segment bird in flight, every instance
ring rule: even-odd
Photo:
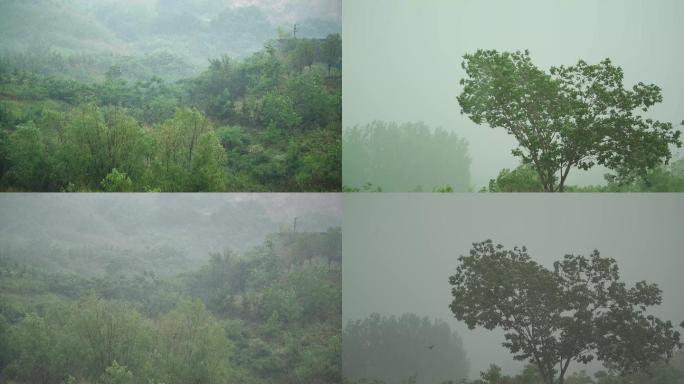
[[[434,347],[434,345],[431,345],[427,346],[428,349],[432,350]]]

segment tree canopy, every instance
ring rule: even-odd
[[[464,89],[457,99],[463,111],[476,124],[486,124],[493,128],[502,127],[519,142],[512,153],[534,167],[545,191],[563,191],[569,172],[574,168],[586,170],[596,165],[606,166],[618,175],[642,175],[667,161],[671,158],[670,145],[681,146],[680,133],[670,122],[661,122],[640,114],[662,100],[661,89],[656,85],[639,82],[628,90],[623,85],[623,70],[606,59],[597,64],[589,64],[581,60],[574,66],[551,67],[549,74],[534,65],[528,51],[511,53],[492,50],[479,50],[474,53],[465,55],[462,65],[467,77],[461,80]]]
[[[591,185],[587,186],[565,185],[563,190],[571,192],[684,192],[684,159],[678,159],[666,165],[660,165],[641,176],[629,175],[622,177],[608,174],[604,176],[607,182],[605,185]],[[512,170],[505,168],[498,174],[496,179],[491,179],[487,188],[483,188],[479,192],[543,192],[544,188],[534,167],[530,164],[522,164]]]
[[[505,332],[504,346],[510,350],[516,360],[528,361],[536,366],[545,384],[563,384],[571,361],[585,364],[595,359],[612,369],[624,373],[640,372],[648,369],[653,363],[671,358],[675,348],[681,348],[680,335],[669,321],[664,321],[648,313],[646,308],[661,304],[662,293],[658,286],[641,281],[630,287],[620,280],[619,270],[615,259],[601,257],[597,250],[587,256],[567,255],[550,270],[532,260],[525,247],[510,250],[488,240],[474,244],[468,256],[460,256],[456,273],[449,278],[453,297],[450,308],[457,319],[465,322],[469,328],[482,327],[489,330],[500,328]]]
[[[405,192],[417,190],[431,190],[448,185],[453,191],[461,192],[470,190],[470,159],[467,141],[452,132],[432,128],[423,123],[397,123],[377,121],[363,127],[355,127],[344,132],[343,183],[347,188],[360,188],[369,183],[385,191],[392,192]]]
[[[189,191],[335,191],[341,188],[341,58],[337,55],[341,41],[338,34],[325,39],[281,39],[268,42],[264,49],[242,60],[231,59],[226,56],[211,60],[207,69],[196,76],[169,83],[154,75],[133,83],[120,75],[121,68],[114,66],[107,72],[106,81],[83,82],[53,73],[46,74],[31,66],[23,66],[16,54],[4,53],[0,59],[0,190],[37,191]],[[306,45],[311,51],[306,66],[301,66],[300,45]],[[47,67],[57,58],[32,56],[26,60],[43,61]],[[130,179],[130,185],[112,185],[116,177]],[[80,66],[80,61],[65,60],[65,67]]]
[[[368,379],[391,383],[397,383],[411,376],[415,383],[436,383],[452,379],[460,379],[468,377],[468,362],[459,335],[450,329],[449,325],[440,319],[433,320],[413,314],[404,314],[400,316],[382,316],[378,314],[372,314],[368,318],[347,322],[343,332],[342,362],[344,377],[350,380]]]

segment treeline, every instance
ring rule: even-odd
[[[668,164],[658,166],[642,175],[629,175],[623,176],[605,175],[606,184],[585,186],[567,185],[564,191],[574,192],[684,192],[684,159],[679,159]],[[514,169],[504,169],[498,174],[496,179],[491,179],[488,186],[484,188],[479,192],[544,192],[543,186],[535,169],[530,165],[521,165]]]
[[[667,384],[679,384],[684,383],[684,352],[677,352],[669,363],[659,363],[652,366],[646,373],[622,375],[601,370],[597,372],[592,376],[583,371],[575,372],[564,379],[564,384]],[[543,384],[543,381],[536,367],[532,365],[526,365],[522,372],[516,375],[506,375],[502,372],[501,368],[493,364],[488,370],[480,373],[480,378],[472,381],[449,381],[444,384]]]
[[[156,76],[145,82],[129,83],[121,79],[121,68],[111,67],[105,82],[90,84],[44,76],[7,67],[0,67],[0,185],[4,190],[55,191],[282,191],[286,190],[333,191],[341,188],[341,42],[338,34],[324,39],[286,39],[273,41],[263,50],[242,61],[234,61],[227,58],[212,60],[209,69],[197,77],[168,84]]]
[[[513,375],[506,375],[499,366],[493,364],[485,371],[481,372],[478,379],[470,380],[457,378],[462,375],[454,375],[452,379],[444,380],[426,371],[419,371],[424,365],[415,361],[405,362],[415,354],[408,352],[393,364],[378,370],[374,374],[367,370],[367,375],[359,379],[358,370],[361,366],[353,356],[348,357],[346,352],[343,359],[344,373],[344,383],[349,384],[415,384],[423,382],[437,384],[543,384],[544,382],[536,367],[531,364],[526,365],[520,373]],[[684,384],[684,352],[676,352],[668,363],[656,363],[646,373],[622,375],[603,370],[598,371],[594,375],[590,375],[584,371],[574,372],[564,379],[564,384]],[[349,340],[349,326],[346,326],[343,338],[343,351],[346,351]],[[371,338],[369,345],[375,345],[375,338]],[[451,357],[460,359],[459,355],[455,354]],[[411,373],[407,373],[410,369],[414,369]],[[354,326],[358,329],[360,323]],[[368,322],[372,317],[363,321]],[[351,357],[350,363],[346,361]],[[398,362],[404,361],[404,365]],[[403,353],[398,351],[394,353]]]
[[[471,161],[466,140],[440,129],[434,130],[422,123],[391,123],[377,121],[365,126],[346,129],[343,134],[343,144],[345,155],[343,159],[343,190],[350,192],[405,192],[409,191],[460,192],[472,190],[470,167]],[[680,158],[657,166],[642,173],[628,172],[620,174],[605,174],[605,185],[564,185],[564,192],[684,192],[684,159]],[[513,169],[504,168],[479,192],[545,192],[544,186],[536,169],[530,164],[523,164]],[[549,176],[547,181],[556,183],[555,176]]]
[[[14,51],[6,50],[0,56],[0,67],[4,73],[9,71],[19,74],[23,72],[34,74],[53,79],[68,80],[73,80],[84,83],[95,83],[104,81],[113,75],[118,75],[123,80],[130,82],[145,82],[152,78],[157,77],[167,81],[174,81],[195,76],[202,70],[202,66],[193,65],[186,60],[168,51],[158,51],[143,55],[133,55],[81,53],[64,54],[46,47],[39,47],[26,51]]]
[[[0,261],[0,381],[24,383],[186,383],[191,382],[214,383],[236,382],[247,383],[324,383],[341,381],[340,342],[341,290],[340,255],[341,235],[339,228],[323,233],[292,233],[288,235],[275,235],[289,240],[270,240],[242,255],[227,252],[212,255],[207,267],[168,279],[160,279],[150,270],[134,276],[111,274],[101,277],[84,277],[23,268],[6,259]],[[299,263],[289,256],[293,247],[315,253],[308,263]]]
[[[433,129],[422,123],[405,123],[401,124],[376,121],[364,127],[355,127],[344,131],[343,184],[348,191],[384,191],[388,192],[429,191],[446,189],[459,192],[469,191],[471,187],[470,165],[471,161],[468,151],[468,143],[455,134],[441,129]]]
[[[350,382],[363,383],[402,383],[408,380],[413,383],[428,384],[442,382],[446,380],[467,378],[469,366],[460,337],[452,331],[446,322],[418,316],[414,314],[405,314],[401,316],[382,316],[378,314],[373,314],[366,318],[348,322],[344,328],[342,340],[342,357],[344,378]]]
[[[13,270],[28,273],[40,270],[62,273],[69,273],[85,277],[94,277],[104,275],[134,275],[140,271],[152,271],[160,277],[170,277],[193,268],[197,261],[184,252],[171,246],[155,246],[142,249],[130,249],[116,246],[90,245],[86,246],[81,244],[69,246],[50,244],[37,240],[30,244],[23,244],[19,241],[15,242],[5,237],[0,252],[0,274],[2,273],[3,263],[11,265]]]

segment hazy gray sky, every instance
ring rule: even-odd
[[[343,199],[344,216],[343,238],[343,321],[365,317],[373,312],[389,315],[409,312],[444,319],[462,336],[469,359],[471,376],[475,377],[492,363],[502,366],[507,373],[516,373],[523,365],[512,360],[508,351],[501,346],[503,332],[480,330],[469,331],[465,325],[454,319],[448,307],[451,301],[448,277],[456,271],[457,257],[468,253],[472,243],[490,239],[511,248],[516,245],[526,245],[532,258],[549,268],[566,254],[588,254],[597,248],[603,256],[617,259],[623,280],[630,284],[643,280],[658,284],[663,291],[663,304],[654,313],[677,324],[684,320],[684,278],[684,194],[570,194],[556,195],[534,194],[344,194]],[[583,366],[574,365],[575,371]]]
[[[637,82],[654,83],[662,87],[664,102],[653,109],[653,117],[679,124],[684,118],[684,86],[682,38],[684,34],[684,2],[680,0],[441,0],[345,0],[343,4],[343,40],[344,62],[343,95],[343,126],[364,125],[374,120],[423,121],[433,126],[453,130],[469,141],[473,161],[471,170],[476,187],[483,186],[503,168],[516,166],[519,162],[509,154],[516,141],[502,130],[478,126],[461,114],[456,98],[461,91],[459,80],[465,75],[460,65],[464,54],[481,48],[513,51],[529,49],[534,62],[544,70],[554,65],[573,65],[581,58],[592,64],[607,57],[625,70],[625,85],[630,86]],[[578,177],[579,172],[571,173],[570,183],[602,183],[604,170],[598,170]]]

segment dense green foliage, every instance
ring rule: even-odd
[[[510,350],[516,360],[527,361],[535,365],[545,384],[562,384],[571,362],[585,364],[594,360],[599,360],[616,371],[626,374],[646,372],[652,364],[671,358],[675,348],[681,349],[680,335],[669,321],[663,321],[647,312],[646,308],[658,305],[662,302],[662,292],[657,285],[642,281],[629,288],[621,280],[615,259],[601,257],[596,250],[589,256],[567,255],[550,270],[532,260],[524,247],[509,250],[488,240],[474,244],[469,256],[460,256],[456,273],[449,277],[453,298],[450,308],[456,318],[466,323],[469,328],[502,329],[505,333],[505,341],[502,345]]]
[[[371,379],[384,381],[390,383],[398,383],[402,378],[413,377],[416,383],[436,383],[449,379],[468,377],[468,363],[459,336],[450,330],[448,324],[439,320],[430,321],[427,317],[421,318],[413,314],[405,314],[399,317],[392,316],[388,317],[373,314],[366,319],[348,322],[343,330],[342,345],[342,360],[344,377],[349,380]]]
[[[596,372],[592,377],[584,371],[575,372],[567,376],[564,380],[564,384],[684,384],[684,352],[680,351],[675,354],[671,361],[667,363],[662,362],[652,365],[646,373],[622,375],[603,370]],[[542,379],[536,367],[530,364],[526,365],[520,374],[513,375],[507,375],[503,373],[501,368],[493,363],[488,370],[481,372],[479,379],[472,380],[463,379],[459,380],[434,381],[433,384],[544,384]],[[415,376],[405,376],[402,380],[394,381],[371,380],[363,379],[354,381],[345,377],[345,383],[350,384],[413,384],[417,382]]]
[[[661,122],[641,115],[637,111],[645,112],[663,99],[659,86],[639,83],[628,89],[623,88],[623,70],[606,59],[598,64],[590,65],[581,60],[574,66],[551,67],[549,74],[536,67],[532,62],[528,52],[500,53],[494,50],[479,50],[464,56],[463,68],[466,72],[466,78],[462,79],[463,91],[458,98],[462,111],[474,122],[504,129],[518,141],[518,147],[511,152],[535,170],[545,192],[563,191],[568,174],[574,168],[586,170],[600,164],[615,172],[618,177],[635,175],[644,176],[659,165],[666,164],[671,156],[670,145],[681,147],[680,132],[670,122]]]
[[[668,363],[663,362],[652,365],[647,372],[637,374],[621,375],[604,371],[600,371],[591,376],[584,371],[576,372],[565,378],[564,383],[567,384],[680,384],[684,383],[684,352],[679,351],[675,354],[672,360]],[[505,375],[498,366],[492,364],[487,371],[480,373],[480,378],[472,381],[449,381],[450,384],[540,384],[544,383],[536,367],[530,364],[524,368],[522,372],[514,376]]]
[[[207,265],[199,270],[167,278],[158,278],[154,271],[131,274],[113,268],[97,276],[68,274],[22,265],[20,255],[9,253],[0,259],[0,382],[37,383],[95,382],[100,383],[272,383],[328,383],[341,381],[341,273],[341,231],[337,228],[322,233],[288,232],[273,234],[263,244],[242,255],[227,252],[212,255]],[[162,260],[155,266],[165,270]],[[109,257],[112,263],[118,255],[114,254]]]
[[[523,164],[512,170],[505,168],[499,174],[496,179],[491,179],[488,188],[482,188],[482,192],[543,192],[543,187],[536,171],[529,165]]]
[[[337,34],[324,39],[284,39],[272,41],[265,49],[240,62],[225,58],[212,60],[209,68],[197,77],[170,84],[157,77],[131,83],[121,79],[115,67],[103,83],[87,83],[41,75],[12,66],[11,59],[0,64],[0,186],[7,190],[48,191],[301,191],[333,191],[341,189],[341,42]]]
[[[634,176],[618,177],[614,175],[606,175],[606,185],[594,186],[584,186],[566,185],[563,191],[574,192],[684,192],[684,159],[679,159],[665,166],[661,165],[649,171],[643,176]],[[536,172],[531,165],[523,164],[513,170],[503,169],[495,179],[490,180],[488,188],[483,188],[480,192],[543,192],[544,188]]]
[[[468,154],[467,142],[456,135],[440,129],[433,130],[422,123],[407,123],[398,125],[394,123],[375,122],[364,127],[355,127],[344,132],[343,183],[348,190],[362,189],[369,183],[383,191],[392,192],[423,190],[430,191],[448,185],[455,191],[461,192],[470,190],[470,158]]]

